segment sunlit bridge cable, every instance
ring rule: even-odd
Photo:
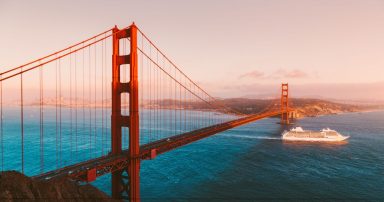
[[[138,30],[143,37],[149,42],[151,46],[149,47],[153,46],[156,50],[158,52],[170,63],[173,67],[185,77],[194,85],[201,91],[209,97],[213,99],[214,100],[219,101],[210,95],[198,85],[188,77],[185,73],[180,70],[177,65],[175,65],[160,49],[144,34],[139,28]],[[232,109],[224,105],[220,104],[221,106],[235,113],[235,114],[244,115],[246,115],[242,113]],[[151,57],[149,59],[159,67],[163,72],[164,70],[158,64],[153,61]],[[138,49],[139,51],[147,57],[149,56],[144,52],[144,51],[139,48]]]
[[[66,51],[70,49],[80,45],[80,44],[84,44],[84,43],[89,41],[102,35],[111,31],[113,29],[110,29],[91,37],[78,43],[63,49],[55,52],[46,56],[42,57],[32,61],[19,66],[14,68],[12,68],[8,70],[1,73],[0,74],[1,75],[6,74],[13,71],[17,70],[32,64],[48,58],[53,56],[57,56],[58,54]]]

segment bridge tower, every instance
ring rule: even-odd
[[[289,106],[289,99],[288,94],[289,96],[288,89],[288,83],[283,83],[281,89],[281,113],[282,111],[281,118],[281,124],[289,124],[289,110],[288,112]]]
[[[129,164],[127,169],[118,171],[112,173],[112,197],[116,199],[121,199],[126,195],[130,201],[140,201],[139,195],[140,191],[139,175],[140,169],[139,148],[139,125],[138,82],[138,70],[137,47],[137,28],[134,23],[129,28],[120,30],[116,26],[113,30],[113,37],[112,74],[112,104],[111,127],[111,136],[112,155],[119,155],[122,151],[122,127],[129,127]],[[129,116],[125,116],[121,114],[121,93],[129,93]],[[120,55],[119,50],[119,41],[124,38],[130,38],[130,55]],[[124,83],[120,81],[120,69],[124,67],[120,65],[129,65],[129,82]],[[126,172],[128,176],[124,176]],[[128,182],[124,180],[128,178]]]

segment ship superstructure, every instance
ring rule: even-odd
[[[343,141],[349,138],[349,136],[344,136],[337,132],[337,131],[329,129],[330,128],[322,129],[321,131],[317,131],[305,130],[303,128],[299,127],[295,127],[289,131],[284,131],[282,135],[282,139],[284,140],[293,141]]]

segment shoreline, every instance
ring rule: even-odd
[[[347,111],[343,112],[335,113],[322,114],[313,116],[303,116],[299,118],[294,118],[296,119],[313,118],[321,117],[326,116],[333,116],[349,114],[367,113],[378,112],[384,112],[384,109],[368,109],[370,110],[353,111],[349,111],[351,112]]]
[[[360,111],[348,112],[342,112],[335,114],[324,114],[313,116],[304,116],[297,118],[291,118],[291,120],[298,120],[314,118],[322,117],[327,116],[334,116],[343,115],[352,114],[365,113],[380,112],[384,112],[384,109],[379,109],[375,110]],[[274,117],[267,117],[270,118],[275,118],[280,119],[280,116],[276,117],[276,116]]]

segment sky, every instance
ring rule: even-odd
[[[245,0],[229,1],[203,0],[185,1],[179,0],[137,1],[121,0],[63,1],[41,0],[32,1],[0,0],[0,72],[63,48],[114,26],[125,27],[134,21],[182,70],[211,94],[218,97],[266,97],[278,92],[279,86],[282,82],[289,82],[291,95],[295,97],[308,97],[347,100],[384,100],[384,0]]]

